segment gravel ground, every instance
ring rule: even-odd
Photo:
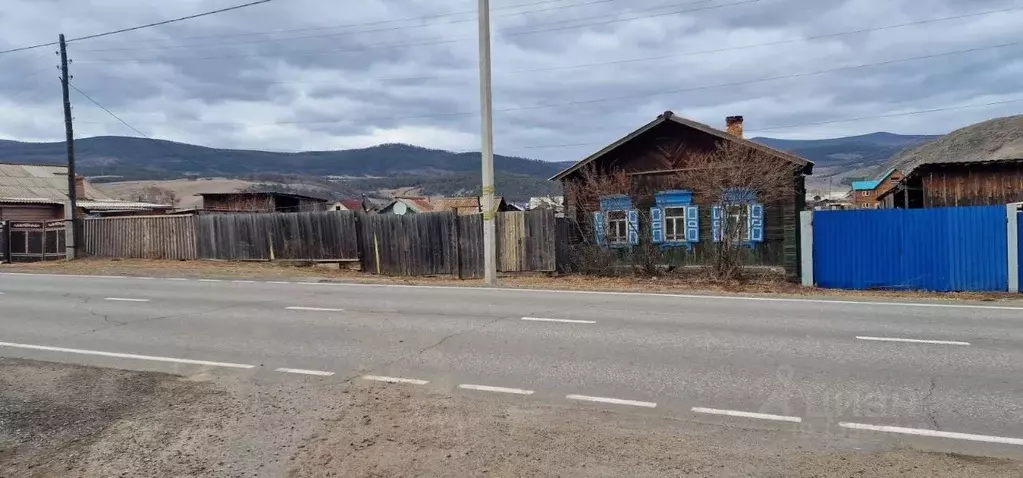
[[[756,430],[683,421],[606,410],[541,404],[527,399],[451,394],[412,386],[348,383],[335,379],[204,371],[188,376],[106,369],[0,358],[0,476],[525,476],[548,475],[593,476],[973,476],[1023,476],[1023,463],[1004,459],[929,453],[905,449],[851,452],[824,451],[814,436],[791,432]]]
[[[347,270],[334,270],[300,266],[293,263],[100,259],[90,259],[1,265],[0,271],[5,272],[166,277],[357,282],[462,286],[483,286],[481,280],[458,280],[448,276],[424,277],[388,277]],[[672,277],[643,278],[599,277],[576,275],[551,276],[544,274],[527,273],[501,276],[499,286],[510,288],[678,293],[747,294],[804,297],[866,298],[875,300],[900,299],[998,301],[1023,301],[1019,294],[979,292],[942,293],[923,291],[864,291],[806,288],[773,276],[741,282],[713,282],[698,278]]]

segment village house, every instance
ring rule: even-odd
[[[884,173],[875,179],[869,180],[853,181],[851,184],[851,190],[848,197],[848,201],[856,208],[861,209],[876,209],[882,206],[880,199],[883,195],[895,187],[904,176],[897,168],[890,168]]]
[[[282,212],[302,212],[325,211],[328,206],[328,201],[322,198],[294,193],[274,192],[234,192],[230,193],[200,193],[202,204],[198,211],[203,212],[226,213],[240,212],[253,213]]]
[[[705,264],[712,255],[713,244],[720,241],[723,221],[733,224],[752,253],[748,264],[784,268],[789,277],[796,277],[799,270],[799,212],[805,208],[805,175],[811,174],[813,163],[794,155],[743,139],[741,116],[727,117],[727,132],[677,116],[668,111],[630,134],[557,174],[551,179],[561,181],[564,187],[566,215],[582,224],[592,224],[597,242],[608,247],[629,247],[639,245],[641,239],[678,252],[676,256],[681,264]],[[665,149],[679,148],[683,157],[706,155],[718,149],[724,143],[761,157],[782,169],[790,194],[781,200],[758,204],[756,191],[728,191],[724,200],[703,204],[693,190],[699,185],[673,185],[654,192],[652,200],[635,198],[620,194],[603,196],[597,201],[581,201],[573,192],[585,178],[585,168],[609,175],[616,171],[626,172],[631,180],[657,184],[659,178],[669,178],[686,168],[685,159],[680,165],[669,166],[655,159]],[[734,202],[748,204],[748,209],[740,211],[730,205]]]
[[[884,208],[921,208],[950,206],[997,205],[1023,201],[1023,115],[988,120],[957,130],[934,141],[901,152],[890,161],[906,174],[904,178],[878,198]]]
[[[69,203],[67,167],[61,166],[15,164],[0,164],[0,220],[17,221],[49,221],[65,219],[65,206]],[[75,189],[77,212],[78,216],[110,216],[163,214],[173,206],[114,199],[79,176],[76,178]]]
[[[466,215],[479,214],[483,212],[481,197],[474,196],[472,197],[440,197],[436,198],[422,197],[398,197],[379,211],[380,214],[393,214],[402,215],[410,213],[443,212],[454,212],[459,215]],[[500,196],[495,196],[496,211],[501,212],[515,210]]]

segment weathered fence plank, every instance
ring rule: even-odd
[[[355,214],[350,212],[328,211],[320,212],[250,214],[212,214],[200,216],[198,222],[198,254],[200,258],[230,260],[354,260],[360,258]]]
[[[194,216],[132,216],[134,217],[90,218],[83,221],[84,238],[83,243],[85,255],[100,257],[150,259],[180,259],[184,260],[197,258]]]

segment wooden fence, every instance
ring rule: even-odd
[[[85,255],[98,257],[149,259],[197,259],[195,216],[136,216],[134,217],[92,218],[83,220],[84,239],[82,243]]]
[[[198,256],[204,259],[243,260],[357,260],[359,256],[358,237],[355,214],[351,212],[330,211],[321,212],[250,214],[213,214],[198,216],[197,233]]]
[[[400,215],[367,215],[348,212],[329,211],[296,213],[213,214],[196,216],[159,216],[89,219],[85,221],[85,253],[100,257],[164,259],[359,261],[365,272],[403,276],[452,275],[462,278],[479,278],[484,276],[483,215],[460,216],[449,212]],[[558,234],[554,214],[550,211],[502,212],[496,216],[498,269],[503,272],[556,271]]]
[[[452,213],[430,213],[426,214],[394,215],[367,215],[360,218],[362,261],[363,270],[386,275],[399,275],[412,276],[457,274],[458,268],[456,261],[456,215]]]

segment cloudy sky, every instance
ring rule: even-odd
[[[552,160],[577,160],[667,110],[721,128],[726,115],[745,115],[747,134],[789,138],[824,138],[882,131],[937,134],[984,119],[1023,112],[1023,44],[1016,45],[1023,20],[1022,0],[492,0],[495,146],[498,153]],[[148,136],[212,146],[287,151],[356,148],[394,141],[454,150],[479,150],[479,108],[475,0],[277,0],[270,3],[198,19],[69,45],[74,85]],[[71,38],[232,6],[244,0],[181,0],[157,2],[118,0],[5,0],[0,13],[0,50],[52,41],[61,31]],[[0,55],[0,138],[54,142],[64,138],[55,47]],[[137,135],[77,93],[73,93],[76,136]],[[920,114],[905,113],[952,108],[956,109]]]

